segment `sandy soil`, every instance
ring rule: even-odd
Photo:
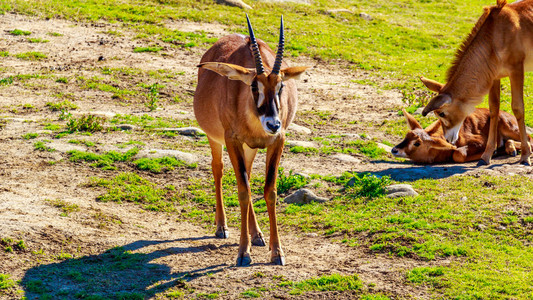
[[[135,205],[95,202],[100,191],[87,186],[90,177],[110,177],[119,173],[68,162],[66,150],[86,147],[67,143],[69,137],[53,141],[55,152],[34,151],[33,140],[26,140],[20,137],[27,132],[41,132],[40,140],[50,139],[42,125],[57,120],[58,113],[49,110],[45,103],[58,101],[57,93],[67,94],[78,107],[74,113],[149,115],[193,120],[192,99],[196,78],[196,66],[204,49],[186,50],[164,46],[160,54],[134,53],[133,47],[150,45],[153,41],[135,38],[135,33],[116,25],[102,23],[90,25],[59,20],[44,20],[9,14],[0,17],[0,51],[8,51],[11,55],[0,59],[1,78],[23,74],[48,74],[50,77],[31,79],[0,87],[0,154],[0,236],[25,240],[29,249],[15,253],[0,253],[0,272],[24,283],[47,276],[59,276],[70,271],[70,261],[58,261],[51,258],[62,253],[74,253],[77,261],[86,266],[108,260],[105,250],[121,245],[130,253],[144,253],[135,269],[117,273],[105,284],[101,280],[94,288],[101,293],[141,290],[160,292],[172,287],[185,285],[198,293],[220,292],[222,298],[235,299],[245,290],[254,287],[272,287],[274,275],[296,281],[331,273],[358,274],[363,281],[375,285],[367,287],[395,298],[428,299],[432,294],[424,288],[408,285],[404,271],[431,263],[407,258],[392,258],[385,255],[372,255],[356,247],[347,247],[329,238],[282,229],[282,238],[288,265],[283,267],[268,265],[270,255],[267,248],[253,248],[253,265],[247,268],[234,268],[238,241],[237,228],[231,228],[232,234],[228,240],[214,240],[213,229],[191,224],[167,214],[148,212]],[[311,135],[293,133],[290,139],[307,141],[316,136],[326,137],[331,134],[365,133],[372,137],[398,142],[400,138],[389,136],[367,124],[398,119],[397,110],[403,106],[400,94],[394,91],[379,91],[372,87],[356,84],[353,80],[365,78],[366,73],[349,71],[341,64],[324,63],[307,58],[292,59],[292,65],[314,65],[299,84],[300,102],[297,123],[312,129]],[[344,171],[369,171],[401,181],[464,175],[473,175],[481,173],[531,175],[533,169],[515,164],[518,158],[497,159],[491,167],[477,168],[475,163],[456,165],[418,166],[408,163],[389,161],[372,161],[362,156],[355,156],[359,162],[343,162],[331,156],[308,156],[285,153],[281,166],[298,172],[339,175]],[[113,99],[110,92],[80,88],[75,78],[101,76],[102,67],[115,68],[137,68],[146,71],[166,70],[175,73],[178,80],[165,83],[161,108],[150,113],[142,103],[143,98]],[[210,155],[207,145],[194,146],[187,137],[163,138],[138,131],[128,132],[119,131],[80,137],[96,143],[96,151],[121,150],[115,145],[135,139],[144,141],[146,149],[175,149],[196,154],[199,168],[188,174],[145,175],[155,182],[180,186],[188,175],[210,179]],[[228,33],[220,25],[173,22],[168,28],[186,31],[205,31],[209,35],[218,37]],[[116,85],[123,88],[142,82],[153,83],[153,79],[144,74],[123,77]],[[48,202],[56,198],[81,208],[65,217]],[[14,29],[31,30],[32,36],[47,39],[49,43],[29,43],[24,36],[14,36],[7,32]],[[27,61],[16,58],[14,54],[38,50],[49,57],[41,61]],[[300,298],[354,298],[352,293],[309,293]],[[63,289],[66,298],[73,298],[79,282],[58,282],[55,288]],[[313,112],[328,111],[329,117],[324,124],[314,124]],[[261,293],[268,298],[298,297],[271,289]],[[264,172],[264,154],[258,154],[254,172]],[[40,249],[47,253],[39,260],[32,252]],[[69,77],[69,84],[54,82],[57,77]],[[172,101],[173,95],[179,95],[184,101],[177,103]],[[4,299],[19,298],[18,294],[12,292]],[[445,259],[430,264],[449,264]],[[122,32],[121,36],[111,35],[108,31]],[[49,36],[49,32],[58,32],[63,36]],[[27,295],[32,300],[36,295],[28,290]],[[23,108],[22,104],[32,104],[30,108]]]

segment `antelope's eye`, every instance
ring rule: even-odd
[[[415,142],[414,145],[415,147],[419,147],[420,146],[420,142]]]
[[[441,117],[445,117],[445,114],[442,112],[441,111],[438,115]]]

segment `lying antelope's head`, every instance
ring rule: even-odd
[[[279,113],[282,108],[280,99],[283,93],[284,81],[292,79],[298,79],[305,71],[308,67],[290,67],[281,69],[284,49],[284,40],[283,17],[281,17],[280,34],[278,47],[275,62],[270,73],[264,68],[258,44],[256,39],[248,16],[246,16],[248,25],[251,46],[256,68],[252,69],[247,68],[237,65],[225,63],[213,62],[201,63],[199,67],[211,70],[232,80],[240,80],[251,87],[259,118],[265,132],[272,135],[279,133],[282,126]]]
[[[424,116],[433,111],[441,122],[444,134],[446,140],[453,144],[458,140],[461,127],[466,117],[474,111],[476,105],[467,105],[473,103],[470,101],[465,101],[468,99],[459,99],[455,98],[450,94],[443,91],[444,84],[439,83],[439,82],[421,77],[421,79],[425,86],[432,91],[439,93],[437,96],[433,97],[423,110],[422,115]]]
[[[411,131],[407,133],[403,141],[392,149],[391,152],[394,156],[406,158],[418,163],[432,163],[444,150],[454,150],[457,148],[446,141],[440,132],[441,128],[439,122],[434,123],[424,130],[417,120],[403,109],[404,116]]]

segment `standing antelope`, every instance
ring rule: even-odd
[[[482,108],[476,108],[474,112],[465,119],[459,133],[458,139],[455,145],[450,144],[444,137],[443,133],[441,120],[438,120],[424,130],[417,120],[404,110],[403,112],[411,131],[407,133],[403,141],[392,149],[391,152],[394,156],[408,158],[416,163],[423,163],[428,164],[432,163],[453,162],[461,163],[470,161],[479,160],[486,146],[489,133],[490,119],[490,113],[488,109]],[[517,122],[515,118],[511,115],[503,111],[499,111],[498,138],[498,148],[503,150],[510,155],[515,156],[517,152],[516,147],[520,148],[520,143],[514,142],[520,138]]]
[[[432,80],[422,78],[425,85],[431,90],[440,93],[429,102],[423,112],[424,116],[433,110],[441,121],[447,141],[454,143],[457,141],[460,129],[466,116],[473,112],[476,105],[481,103],[485,94],[489,93],[490,123],[490,129],[486,148],[481,157],[483,163],[490,164],[491,158],[497,146],[498,115],[500,103],[500,78],[510,77],[512,97],[512,109],[517,120],[520,133],[521,149],[521,157],[520,162],[530,165],[531,148],[526,130],[524,119],[523,87],[524,81],[524,72],[533,70],[533,0],[524,0],[509,4],[504,0],[497,0],[497,6],[485,7],[484,12],[467,38],[457,52],[452,67],[447,71],[447,84],[442,84]]]
[[[223,170],[222,151],[225,144],[234,169],[238,187],[238,196],[241,212],[241,234],[237,262],[238,267],[251,264],[250,251],[251,245],[265,246],[263,235],[258,226],[251,201],[251,193],[249,181],[253,162],[258,148],[267,148],[266,163],[266,176],[264,192],[270,223],[270,237],[271,260],[274,264],[285,265],[285,260],[279,239],[276,221],[276,184],[278,168],[285,141],[285,130],[294,118],[297,106],[297,89],[293,79],[297,79],[308,67],[290,67],[283,61],[284,41],[283,17],[281,21],[277,55],[263,41],[256,39],[247,15],[249,37],[236,33],[219,39],[203,56],[199,65],[198,82],[194,98],[194,110],[198,123],[207,134],[212,154],[212,167],[216,192],[216,238],[227,238],[229,233],[223,204],[221,179]]]

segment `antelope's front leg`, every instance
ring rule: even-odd
[[[499,114],[500,104],[500,92],[501,84],[499,79],[493,81],[493,84],[490,90],[489,95],[490,122],[489,135],[484,153],[482,154],[480,164],[485,164],[489,165],[491,163],[491,159],[497,147],[498,129]]]
[[[522,63],[510,74],[511,89],[512,99],[512,106],[513,112],[517,120],[519,128],[521,143],[521,155],[520,162],[527,165],[531,165],[530,159],[531,151],[531,146],[529,142],[529,137],[526,131],[524,116],[523,88],[524,80],[524,68]]]
[[[246,266],[251,264],[250,250],[251,246],[248,226],[249,212],[251,200],[251,192],[248,175],[246,168],[243,145],[239,142],[226,134],[225,140],[228,153],[234,169],[238,187],[238,196],[241,212],[241,232],[237,262],[237,266]]]
[[[266,177],[264,191],[264,196],[266,203],[269,217],[270,229],[270,238],[271,260],[272,263],[278,265],[285,265],[285,257],[280,243],[277,225],[276,212],[277,190],[277,186],[276,184],[279,164],[285,140],[282,135],[276,142],[276,143],[267,148]]]

